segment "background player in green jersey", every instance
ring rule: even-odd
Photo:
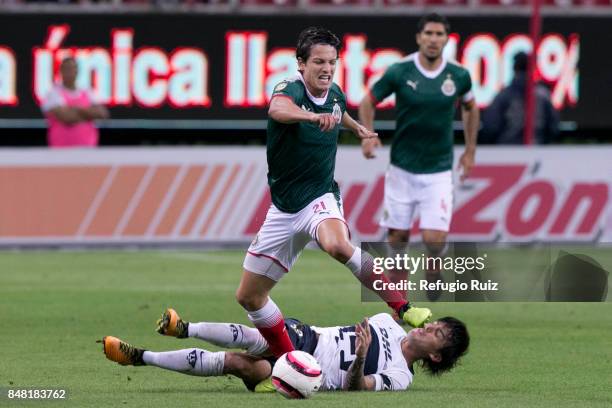
[[[293,77],[278,84],[275,88],[270,103],[267,136],[268,183],[271,191],[272,203],[261,228],[249,248],[244,261],[242,279],[236,293],[237,300],[246,310],[250,319],[266,340],[272,353],[277,357],[294,349],[284,327],[282,312],[269,297],[269,293],[282,276],[288,272],[307,243],[315,239],[323,250],[345,265],[369,288],[374,277],[370,272],[374,264],[365,252],[363,263],[367,266],[362,269],[362,251],[350,242],[348,229],[344,220],[338,187],[333,178],[340,123],[362,139],[373,138],[377,135],[356,122],[346,112],[345,95],[333,81],[340,44],[339,38],[324,28],[309,28],[300,33],[296,51],[299,72]],[[387,303],[410,323],[419,327],[431,316],[429,309],[411,308],[398,292],[394,292],[395,300],[389,299]]]
[[[471,81],[468,71],[458,64],[443,57],[443,50],[449,38],[450,26],[446,18],[437,14],[429,14],[419,20],[416,37],[418,51],[389,67],[364,98],[359,106],[359,118],[368,129],[372,129],[376,105],[390,95],[395,94],[396,128],[391,147],[391,162],[385,178],[384,214],[380,225],[388,230],[388,238],[393,247],[400,250],[408,243],[416,209],[420,210],[420,229],[429,256],[439,256],[444,252],[452,214],[453,196],[452,176],[453,152],[453,122],[457,99],[461,104],[466,148],[459,160],[458,167],[462,168],[461,181],[467,177],[474,163],[479,117],[479,113],[471,89]],[[380,139],[362,140],[362,149],[366,158],[374,157],[375,148],[380,145]],[[429,267],[427,278],[432,281],[440,279],[440,272]],[[439,297],[439,292],[427,292],[431,300]]]

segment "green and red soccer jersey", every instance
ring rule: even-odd
[[[284,124],[269,118],[267,129],[267,146],[268,180],[273,204],[282,211],[295,214],[313,200],[329,192],[339,195],[338,187],[334,179],[334,174],[337,145],[341,119],[346,109],[346,97],[339,87],[334,83],[325,96],[320,98],[313,97],[307,90],[300,74],[294,77],[279,83],[275,88],[272,97],[287,97],[304,110],[316,113],[331,113],[339,123],[333,130],[326,132],[321,131],[317,124],[306,122]]]

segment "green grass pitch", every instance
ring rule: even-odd
[[[242,251],[141,251],[133,252],[0,252],[0,388],[5,393],[8,388],[64,388],[68,390],[68,399],[60,402],[16,402],[0,397],[0,406],[105,407],[241,407],[245,406],[388,407],[398,406],[415,407],[612,407],[612,303],[449,303],[429,304],[436,316],[453,315],[465,320],[473,337],[470,352],[455,371],[440,378],[431,378],[419,370],[410,389],[400,393],[320,393],[307,401],[288,401],[277,395],[250,394],[238,379],[228,377],[212,378],[191,377],[151,367],[122,367],[105,359],[97,340],[106,335],[115,335],[136,345],[157,351],[196,346],[211,349],[207,344],[192,339],[180,340],[163,337],[154,332],[154,322],[167,306],[175,307],[186,320],[230,321],[248,323],[245,313],[234,300],[234,292],[241,274]],[[320,252],[305,251],[293,271],[274,289],[273,296],[286,316],[322,326],[356,322],[364,316],[387,310],[383,303],[361,303],[358,284],[346,269]]]

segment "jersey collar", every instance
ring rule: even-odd
[[[416,67],[422,75],[429,79],[433,79],[437,77],[445,68],[447,64],[447,60],[442,55],[442,62],[436,70],[432,71],[426,70],[421,64],[419,59],[418,52],[412,54],[414,57],[414,62]]]
[[[297,71],[297,76],[299,79],[304,85],[305,90],[308,97],[314,104],[319,106],[324,105],[327,99],[329,92],[329,88],[323,97],[318,98],[313,96],[309,91],[306,85],[301,72]]]

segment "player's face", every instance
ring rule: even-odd
[[[448,33],[446,32],[444,24],[440,23],[430,22],[426,24],[421,32],[417,33],[416,39],[419,46],[419,52],[429,60],[433,61],[441,57],[443,49],[448,40]]]
[[[62,63],[60,67],[60,71],[62,78],[63,84],[66,86],[71,86],[75,84],[77,73],[77,66],[75,61],[71,60],[67,60]]]
[[[415,329],[411,330],[408,334],[411,341],[411,347],[418,349],[424,354],[431,354],[437,352],[445,346],[449,340],[450,330],[444,322],[435,322],[426,324],[423,328]]]
[[[337,59],[337,51],[333,46],[325,44],[317,44],[311,47],[309,58],[305,62],[299,58],[298,63],[298,69],[302,72],[305,83],[311,94],[316,97],[320,97],[324,95],[331,86],[336,67]]]

